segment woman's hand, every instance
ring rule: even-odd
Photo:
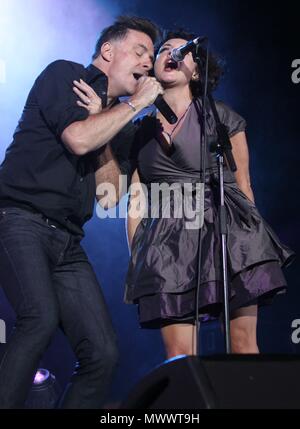
[[[88,111],[90,115],[93,115],[102,112],[102,100],[90,86],[81,79],[78,81],[74,80],[73,83],[74,83],[73,90],[78,96],[81,100],[77,100],[77,105],[84,107]]]

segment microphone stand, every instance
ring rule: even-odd
[[[228,277],[227,256],[227,232],[226,209],[224,203],[224,161],[225,159],[229,168],[232,172],[237,170],[232,151],[232,147],[226,127],[221,121],[216,106],[215,101],[212,96],[210,88],[209,88],[206,95],[204,90],[204,100],[203,102],[204,118],[203,122],[206,126],[206,96],[207,98],[216,124],[217,138],[216,144],[211,147],[211,151],[216,153],[218,167],[219,189],[219,209],[218,213],[220,230],[221,242],[222,267],[223,289],[224,311],[225,350],[227,355],[231,353],[230,326],[229,295]],[[202,66],[202,60],[200,57],[200,44],[197,44],[193,52],[193,58],[198,67],[201,76],[205,76],[205,81],[203,87],[207,89],[207,73]],[[200,283],[200,272],[198,272],[198,283]],[[208,48],[206,49],[207,60],[208,62]],[[204,177],[205,180],[205,171],[203,171]],[[204,127],[205,135],[206,133],[206,128]],[[201,240],[198,245],[201,246]],[[201,256],[201,251],[198,252]]]

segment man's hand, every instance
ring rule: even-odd
[[[72,82],[74,83],[73,90],[78,96],[81,100],[77,100],[77,105],[84,107],[88,111],[90,115],[93,115],[102,112],[102,100],[90,86],[81,79],[79,82],[75,80]]]
[[[161,85],[154,77],[150,77],[142,76],[138,81],[137,87],[135,93],[128,100],[138,109],[142,108],[147,107],[153,104],[159,94],[163,94],[164,91]]]

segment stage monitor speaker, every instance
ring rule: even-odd
[[[167,361],[157,368],[143,379],[131,392],[122,405],[121,409],[279,409],[300,409],[300,357],[289,355],[219,355],[210,357],[202,358],[194,356],[186,356]]]

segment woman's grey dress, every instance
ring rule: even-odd
[[[164,198],[152,200],[150,189],[151,183],[175,183],[176,192],[170,194],[171,217],[144,217],[136,230],[133,240],[131,257],[126,281],[125,302],[138,304],[140,323],[142,327],[161,327],[170,323],[192,321],[195,310],[195,294],[198,271],[199,229],[187,228],[190,218],[174,216],[177,199],[183,194],[184,183],[189,183],[193,209],[195,207],[196,183],[199,182],[200,166],[200,130],[195,102],[190,107],[171,146],[164,145],[157,133],[158,126],[155,116],[147,116],[142,119],[131,153],[131,160],[137,168],[142,182],[146,185],[149,192],[149,210],[155,208],[165,211]],[[238,187],[233,174],[225,167],[225,203],[227,215],[227,246],[228,270],[230,285],[230,309],[232,310],[255,303],[259,305],[269,302],[274,295],[285,292],[286,282],[281,267],[287,264],[293,257],[293,252],[281,243],[270,227],[259,213],[254,203],[249,200]],[[202,228],[202,253],[200,274],[201,284],[198,304],[202,320],[218,317],[222,311],[223,295],[220,240],[218,214],[219,193],[216,156],[207,147],[204,210],[204,222]],[[223,103],[218,102],[217,107],[221,120],[227,126],[230,138],[240,131],[245,131],[245,120]],[[216,140],[216,132],[213,118],[210,111],[207,121],[209,143]]]

